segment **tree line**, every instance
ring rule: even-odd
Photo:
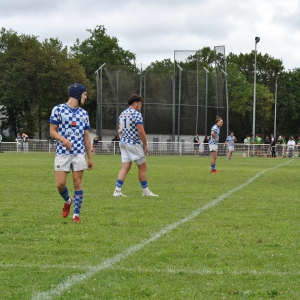
[[[138,72],[136,65],[136,55],[132,52],[121,47],[117,38],[108,36],[105,27],[101,25],[92,30],[88,29],[90,36],[83,41],[76,40],[70,50],[57,39],[51,38],[40,42],[36,36],[31,35],[19,34],[11,29],[2,28],[0,32],[0,89],[1,129],[11,129],[12,135],[22,131],[32,136],[34,132],[39,132],[41,138],[44,127],[48,121],[53,106],[67,100],[67,86],[74,82],[80,82],[88,87],[88,101],[85,107],[89,113],[92,127],[96,127],[96,112],[97,102],[95,72],[102,64],[118,65],[129,72]],[[263,135],[270,135],[274,129],[275,94],[277,82],[277,134],[300,135],[300,126],[298,121],[300,112],[300,69],[285,70],[282,61],[267,54],[257,53],[256,100],[256,127],[255,132]],[[229,128],[234,131],[240,142],[248,134],[252,132],[254,76],[254,50],[246,54],[237,54],[229,53],[226,57],[226,68],[228,89],[229,111]],[[198,64],[213,72],[215,68],[215,52],[207,46],[198,51]],[[164,60],[152,62],[149,67],[152,74],[174,74],[174,63],[169,58]],[[191,57],[186,63],[191,63],[195,58]]]

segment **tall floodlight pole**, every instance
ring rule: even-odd
[[[253,139],[252,143],[254,143],[255,135],[255,123],[256,105],[256,60],[257,48],[257,44],[260,40],[260,38],[259,37],[255,37],[255,54],[254,71],[254,87],[253,104]],[[253,149],[254,151],[254,148]]]
[[[118,119],[119,115],[118,110],[119,112],[118,108],[119,100],[119,74],[121,70],[120,68],[116,74],[116,81],[117,85],[116,96],[116,128],[118,131]]]
[[[140,97],[142,94],[142,70],[143,72],[142,68],[142,64],[141,62],[140,75]]]
[[[102,141],[102,101],[103,103],[102,94],[102,70],[106,63],[104,63],[95,71],[97,84],[97,104],[96,123],[96,132],[99,141]],[[99,74],[99,70],[100,72],[100,77]]]
[[[198,52],[196,52],[196,60],[197,66],[196,75],[197,79],[196,86],[196,119],[195,134],[198,134],[199,112],[199,71],[198,56]]]
[[[175,142],[175,74],[171,77],[172,83],[172,142]]]
[[[222,69],[221,71],[225,76],[225,80],[226,96],[226,107],[227,105],[226,114],[226,124],[227,136],[229,136],[229,116],[228,95],[227,82],[227,78],[228,74]]]
[[[206,73],[206,81],[205,98],[205,136],[209,135],[208,134],[207,129],[207,121],[208,105],[208,77],[209,71],[204,67],[203,67]]]
[[[183,69],[179,66],[179,64],[177,65],[179,69],[179,88],[178,105],[178,133],[177,131],[178,137],[178,142],[180,142],[180,116],[181,100],[181,73]]]
[[[145,72],[143,76],[144,80],[144,89],[143,104],[143,119],[144,129],[145,127],[145,113],[146,109],[145,111],[146,105],[146,74],[150,71],[151,67],[151,65],[148,70]]]
[[[274,117],[274,139],[276,139],[276,130],[277,130],[276,126],[277,110],[277,90],[278,86],[277,84],[278,76],[276,77],[275,92],[275,102]]]

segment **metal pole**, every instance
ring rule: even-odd
[[[140,95],[142,95],[142,64],[141,62],[140,75]]]
[[[118,111],[119,95],[119,73],[121,70],[120,68],[116,74],[117,80],[117,84],[116,99],[116,128],[118,131],[118,119],[119,115]]]
[[[196,126],[195,131],[197,132],[195,132],[197,135],[198,131],[198,125],[199,113],[198,109],[199,110],[199,81],[199,72],[198,68],[199,70],[198,61],[198,52],[196,52],[196,58],[197,68],[196,73],[197,71],[196,76],[197,80],[196,87],[197,88],[196,95],[197,108],[196,109]]]
[[[178,142],[180,142],[180,115],[181,99],[181,73],[183,69],[178,65],[177,65],[180,71],[179,72],[179,89],[178,106]]]
[[[145,127],[145,113],[146,109],[145,111],[146,101],[146,74],[150,71],[151,67],[151,65],[148,70],[145,73],[143,77],[144,79],[144,94],[143,101],[144,99],[143,104],[143,119],[144,129]]]
[[[175,74],[171,77],[172,83],[172,142],[175,142]]]
[[[255,135],[255,123],[256,105],[256,60],[257,44],[260,40],[260,38],[259,37],[255,37],[255,55],[254,72],[254,87],[253,104],[253,139],[252,143],[254,143]],[[253,146],[253,150],[254,152],[254,148]]]
[[[276,128],[277,130],[276,125],[277,109],[277,87],[278,89],[277,81],[278,77],[276,77],[275,92],[275,103],[274,118],[274,139],[276,139]]]
[[[106,63],[104,63],[95,71],[97,82],[97,111],[96,118],[97,116],[96,123],[96,133],[98,136],[98,140],[101,141],[102,141],[102,101],[103,103],[102,94],[102,70]],[[100,71],[100,78],[97,79],[98,75],[99,69]]]
[[[205,136],[209,135],[208,134],[207,129],[207,122],[208,100],[208,75],[209,71],[204,67],[203,67],[206,73],[206,83],[205,100]]]
[[[225,80],[226,96],[226,104],[227,108],[226,113],[227,125],[226,123],[227,136],[229,136],[229,114],[228,99],[228,95],[227,82],[227,78],[228,74],[223,70],[220,71],[225,75]]]

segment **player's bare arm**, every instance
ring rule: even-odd
[[[141,124],[138,124],[137,127],[140,138],[142,140],[144,151],[145,149],[146,155],[148,152],[148,146],[146,134],[144,128],[145,127]]]
[[[93,168],[92,154],[91,150],[91,146],[90,135],[88,130],[85,130],[84,133],[84,141],[86,153],[88,157],[88,162],[87,162],[89,170],[92,170]]]
[[[211,134],[212,138],[216,141],[217,141],[216,136],[214,131],[212,131]]]

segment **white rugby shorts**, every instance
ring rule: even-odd
[[[54,167],[55,171],[63,171],[67,172],[74,171],[82,171],[88,169],[88,166],[85,157],[85,155],[81,154],[77,155],[57,155],[55,158]]]
[[[122,163],[126,162],[130,162],[135,161],[138,166],[146,161],[145,153],[143,148],[141,144],[137,144],[133,145],[125,143],[120,142],[119,144],[120,148],[121,154]]]
[[[218,145],[216,144],[211,144],[213,145],[209,144],[210,153],[211,152],[217,152],[218,150]]]
[[[229,146],[228,149],[228,151],[234,151],[234,146]]]

